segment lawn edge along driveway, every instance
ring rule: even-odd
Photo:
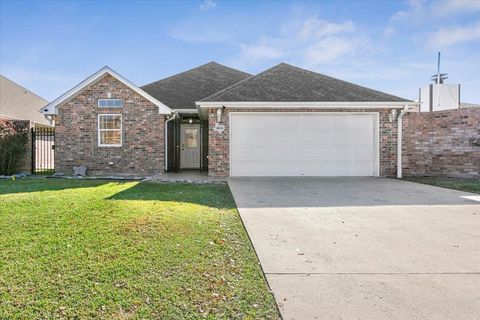
[[[15,181],[0,181],[0,318],[16,319],[35,318],[55,318],[150,319],[154,318],[171,319],[227,318],[232,319],[277,319],[279,315],[272,295],[269,290],[227,185],[67,180],[63,179],[23,179]]]

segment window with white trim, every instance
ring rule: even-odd
[[[122,146],[122,114],[98,114],[98,146]]]
[[[121,99],[98,99],[98,107],[109,107],[116,108],[123,107],[123,100]]]

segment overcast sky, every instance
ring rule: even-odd
[[[106,64],[136,84],[142,85],[197,66],[210,61],[214,61],[255,74],[282,61],[410,99],[418,98],[418,88],[429,83],[430,76],[436,72],[436,56],[438,51],[442,51],[442,71],[449,74],[448,82],[462,84],[462,101],[480,103],[480,1],[404,1],[337,2],[267,1],[263,2],[204,1],[159,2],[151,1],[53,1],[4,1],[0,2],[0,73],[49,100],[54,99]]]

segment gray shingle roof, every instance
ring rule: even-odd
[[[214,62],[211,62],[195,68],[172,76],[140,87],[149,94],[172,109],[196,109],[195,102],[200,100],[231,85],[251,76],[250,74],[231,68],[222,65]]]
[[[402,98],[344,81],[321,74],[303,69],[283,63],[282,63],[265,71],[241,81],[210,96],[202,99],[201,101],[219,102],[228,101],[257,101],[296,102],[300,101],[305,102],[388,102],[409,101]]]
[[[48,104],[48,101],[0,74],[0,117],[5,116],[3,117],[15,119],[30,120],[36,123],[46,125],[50,125],[49,121],[40,113],[39,109]]]

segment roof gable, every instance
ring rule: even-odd
[[[74,97],[84,89],[97,81],[107,74],[113,77],[140,95],[158,107],[160,114],[171,114],[171,109],[161,102],[153,97],[119,74],[107,66],[106,66],[101,69],[81,82],[76,86],[48,104],[39,111],[45,114],[57,114],[59,105],[69,100]]]
[[[231,86],[200,100],[200,102],[318,102],[405,102],[409,100],[382,92],[364,87],[338,79],[283,63],[282,63],[255,75],[250,77]]]
[[[251,76],[252,75],[214,62],[211,62],[200,66],[158,81],[142,86],[141,88],[157,99],[162,101],[168,105],[171,109],[196,109],[195,102]]]

